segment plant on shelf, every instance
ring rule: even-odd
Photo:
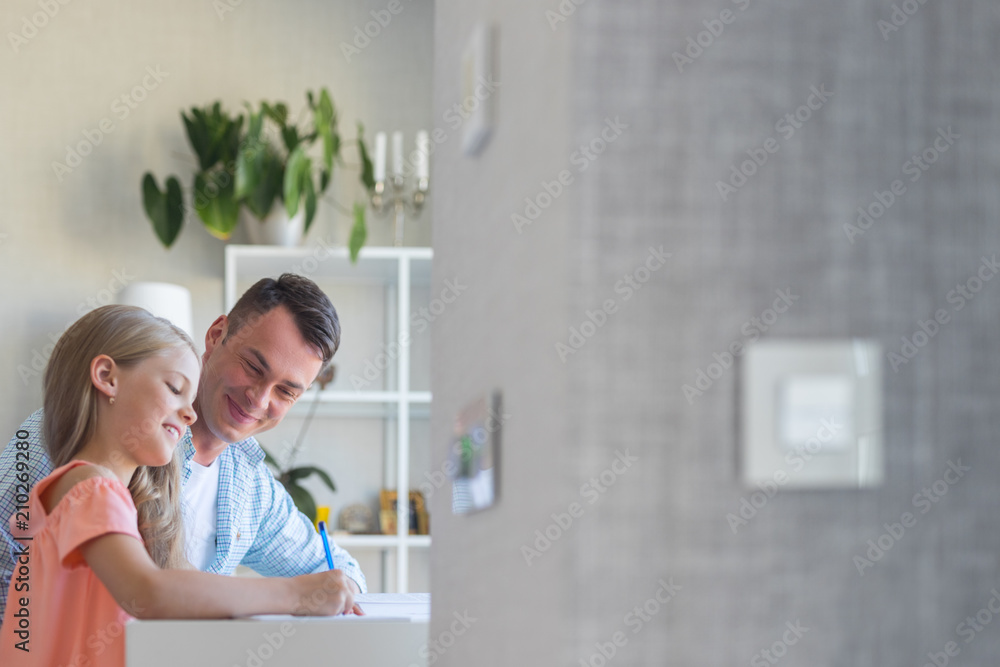
[[[321,397],[321,392],[333,379],[335,371],[331,364],[315,381],[316,393],[307,416],[286,461],[282,464],[265,449],[265,462],[273,467],[275,476],[289,494],[298,509],[315,523],[317,516],[317,506],[313,497],[309,490],[301,486],[300,482],[315,474],[332,492],[336,492],[335,484],[328,473],[315,466],[293,466],[299,453]]]
[[[290,121],[288,107],[283,103],[261,102],[257,112],[247,103],[246,128],[243,114],[232,116],[223,110],[220,102],[181,114],[188,140],[198,162],[191,192],[194,210],[209,233],[225,241],[232,235],[244,207],[254,219],[248,224],[256,224],[272,214],[273,207],[290,219],[304,215],[303,233],[308,230],[315,216],[318,197],[326,191],[331,182],[335,165],[346,167],[342,154],[345,144],[339,132],[337,114],[328,91],[324,87],[317,98],[308,90],[307,99],[310,118],[302,126]],[[181,229],[186,208],[179,180],[174,176],[168,176],[162,191],[152,173],[146,172],[142,181],[143,206],[158,238],[167,249],[174,243]],[[365,200],[354,203],[349,245],[353,262],[367,235],[365,217],[366,203],[375,186],[372,165],[363,136],[363,126],[358,122],[355,143],[359,158],[359,179],[366,192]],[[319,155],[309,155],[315,144]],[[280,135],[280,142],[272,141]]]

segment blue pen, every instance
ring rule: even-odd
[[[318,521],[318,530],[321,536],[329,569],[333,571],[334,567],[333,561],[327,533],[326,525],[324,521]]]

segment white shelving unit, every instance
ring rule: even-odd
[[[428,288],[433,254],[430,248],[394,247],[367,247],[362,249],[356,264],[350,264],[347,248],[315,247],[287,248],[270,246],[228,245],[225,250],[225,311],[229,311],[244,290],[259,279],[291,272],[307,276],[329,292],[328,285],[365,290],[363,294],[382,294],[381,301],[372,304],[363,296],[356,307],[365,316],[357,318],[382,331],[381,347],[386,361],[378,379],[383,387],[345,387],[339,362],[345,357],[346,333],[337,356],[338,376],[333,389],[321,391],[316,419],[358,418],[383,420],[386,426],[383,447],[383,473],[378,485],[397,490],[396,535],[337,535],[337,544],[348,549],[373,549],[382,551],[383,587],[387,578],[386,557],[391,553],[395,555],[395,592],[408,592],[410,549],[429,549],[430,535],[409,535],[409,506],[411,443],[411,419],[425,419],[430,415],[431,391],[411,388],[411,323],[414,289]],[[304,414],[315,395],[310,393],[288,414]],[[353,378],[359,378],[361,353],[347,359],[353,365]],[[354,336],[354,344],[368,344],[371,356],[371,342],[362,336]],[[334,298],[345,331],[355,323],[343,320],[344,315]],[[370,355],[365,361],[366,367],[373,360]],[[429,377],[429,358],[425,374]]]

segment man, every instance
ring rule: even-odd
[[[206,333],[201,378],[194,406],[198,418],[179,443],[184,463],[182,494],[189,561],[197,568],[212,573],[231,574],[240,563],[266,576],[294,576],[328,569],[321,540],[309,519],[296,510],[293,501],[264,464],[264,453],[253,436],[275,427],[330,361],[339,346],[340,328],[336,311],[324,293],[310,279],[286,273],[277,279],[263,279],[250,288],[229,313],[216,319]],[[37,410],[20,427],[0,457],[0,615],[2,619],[14,564],[11,554],[15,547],[7,520],[14,514],[19,485],[17,463],[15,441],[28,442],[29,487],[53,470],[42,437],[42,410]],[[333,545],[334,568],[343,572],[338,584],[352,595],[366,591],[365,579],[356,561],[344,550]]]

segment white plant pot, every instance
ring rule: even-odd
[[[273,245],[289,247],[301,246],[304,238],[304,231],[305,209],[304,202],[300,202],[299,208],[295,216],[289,219],[283,202],[277,199],[268,214],[263,220],[259,220],[245,208],[241,209],[240,215],[243,223],[246,227],[251,243],[259,245]]]

